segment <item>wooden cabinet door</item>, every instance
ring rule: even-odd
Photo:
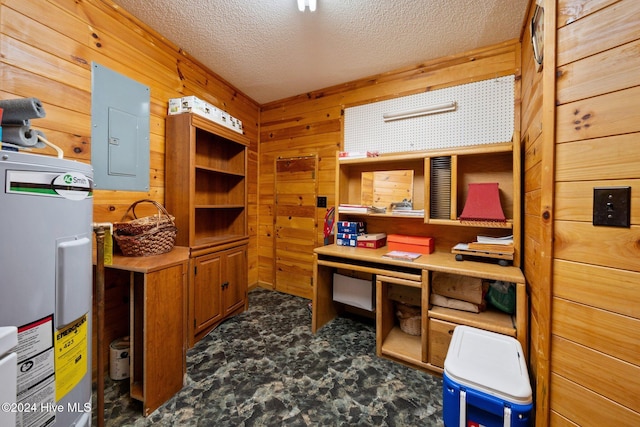
[[[223,282],[223,266],[224,258],[222,253],[215,253],[196,258],[195,262],[194,281],[193,285],[194,291],[194,333],[196,334],[204,330],[211,325],[222,318],[221,290]]]
[[[245,304],[247,295],[247,245],[232,249],[226,252],[225,257],[225,263],[224,280],[222,288],[223,301],[224,305],[224,315],[225,315],[241,307]]]
[[[444,363],[448,350],[450,342],[452,338],[453,332],[457,324],[452,323],[435,319],[429,319],[429,327],[428,325],[429,340],[428,363],[429,363],[440,368],[444,368]]]

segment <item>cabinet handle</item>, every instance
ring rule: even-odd
[[[229,286],[229,282],[226,282],[222,283],[221,287],[223,288],[221,289],[225,289]]]

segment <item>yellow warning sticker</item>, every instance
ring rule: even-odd
[[[104,265],[113,265],[113,244],[112,233],[113,225],[110,223],[110,227],[105,230],[104,241]]]
[[[80,382],[87,372],[88,360],[88,335],[87,316],[86,314],[80,318],[61,330],[57,330],[55,336],[55,368],[56,390],[56,401],[59,401]]]

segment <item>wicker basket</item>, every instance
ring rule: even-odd
[[[124,256],[148,256],[162,254],[170,251],[174,248],[177,231],[174,220],[175,218],[169,214],[161,204],[149,199],[144,199],[135,202],[130,206],[122,218],[120,222],[114,223],[114,228],[113,237],[122,252]],[[135,207],[141,203],[152,203],[158,210],[158,214],[141,218],[137,218],[135,211]],[[130,214],[133,216],[133,220],[124,221]]]
[[[400,324],[400,329],[407,334],[417,336],[421,335],[421,308],[401,303],[396,304],[397,311],[396,314]]]

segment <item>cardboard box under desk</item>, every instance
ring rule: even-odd
[[[337,273],[333,274],[333,300],[342,303],[369,311],[374,311],[375,305],[375,292],[372,280],[368,280],[352,277]]]
[[[389,234],[387,237],[387,244],[389,251],[402,251],[426,254],[434,253],[435,248],[434,238],[430,237],[416,236],[393,234]]]

